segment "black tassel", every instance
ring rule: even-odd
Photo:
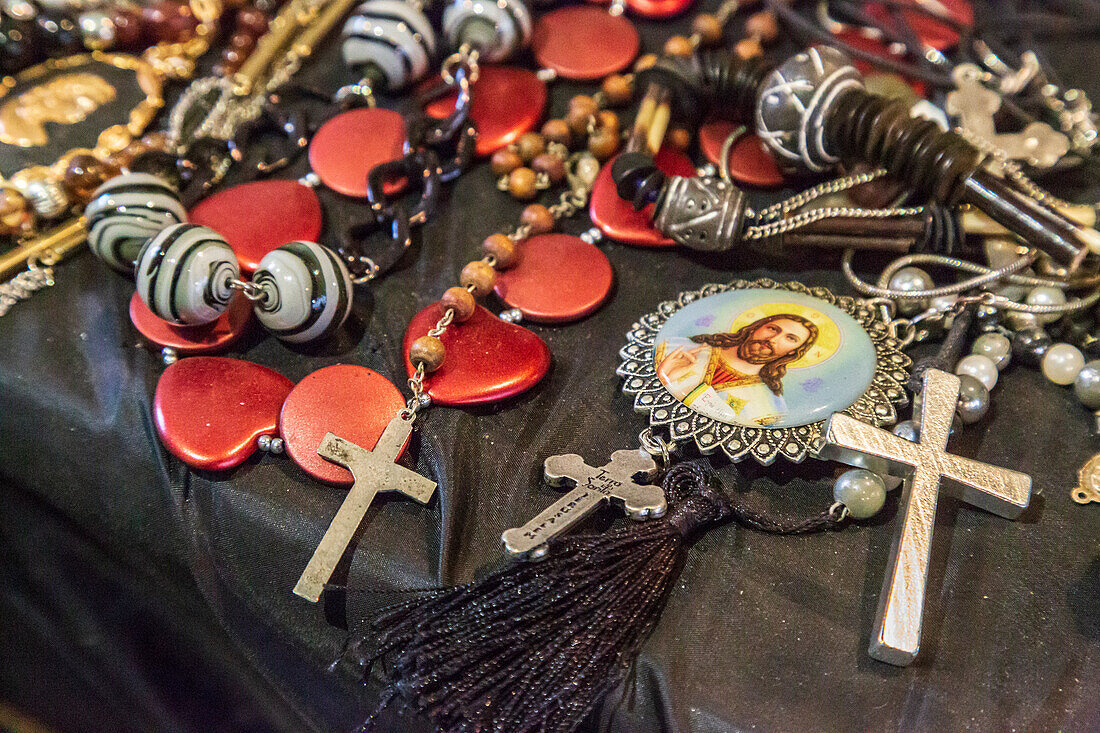
[[[673,467],[662,482],[672,508],[664,518],[620,525],[605,533],[566,536],[551,541],[549,554],[541,561],[513,563],[481,580],[426,595],[394,607],[373,623],[372,634],[379,645],[367,665],[383,660],[386,685],[379,711],[394,702],[428,716],[443,731],[498,731],[502,733],[564,733],[577,727],[610,691],[621,683],[658,618],[694,535],[731,517],[746,525],[773,532],[805,532],[837,525],[830,513],[789,525],[761,518],[733,504],[702,463],[682,463]],[[370,719],[359,730],[371,730]]]

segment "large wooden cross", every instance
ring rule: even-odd
[[[294,593],[313,602],[317,601],[377,493],[387,491],[397,491],[422,503],[429,502],[437,484],[395,462],[412,432],[413,422],[399,416],[390,421],[373,450],[368,450],[328,432],[317,451],[323,458],[349,469],[353,476],[354,483],[295,587]]]
[[[834,413],[826,423],[822,457],[860,466],[858,458],[870,456],[886,460],[892,472],[905,478],[902,504],[903,520],[886,576],[869,651],[872,657],[901,667],[912,662],[918,653],[934,523],[941,480],[946,479],[959,488],[962,501],[1007,518],[1015,518],[1029,505],[1031,480],[1027,475],[946,453],[946,447],[959,393],[960,379],[939,369],[925,372],[921,405],[919,442],[913,442],[840,413]]]

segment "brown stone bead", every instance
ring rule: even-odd
[[[551,183],[558,183],[564,179],[566,173],[564,163],[558,156],[548,153],[543,153],[535,158],[532,162],[531,167],[538,173],[545,174],[549,179]]]
[[[666,140],[674,148],[681,151],[687,150],[691,143],[691,132],[685,128],[678,127],[669,131]]]
[[[223,49],[221,56],[221,64],[226,68],[236,70],[243,64],[247,54],[243,53],[239,50],[231,47],[227,47]]]
[[[694,53],[694,47],[690,40],[686,37],[677,35],[667,39],[663,48],[665,54],[672,56],[689,57]]]
[[[737,42],[734,47],[734,51],[739,58],[746,59],[759,56],[763,53],[763,49],[759,41],[755,38],[746,38]]]
[[[501,270],[506,269],[514,264],[517,256],[517,244],[504,234],[497,233],[489,236],[482,242],[482,249],[485,254],[494,258],[495,262],[494,267]]]
[[[479,297],[486,295],[493,289],[496,281],[496,272],[487,262],[476,260],[468,263],[462,270],[460,276],[460,282],[463,287],[471,290],[472,295]]]
[[[619,74],[613,74],[605,78],[601,86],[601,90],[610,105],[615,106],[621,106],[630,102],[633,95],[633,84],[626,76]]]
[[[27,199],[13,188],[2,188],[0,192],[0,230],[5,234],[14,234],[19,232],[29,223],[30,217]]]
[[[773,14],[767,11],[762,11],[753,14],[746,19],[744,28],[747,35],[756,38],[765,43],[774,41],[778,36],[779,30],[777,21]]]
[[[432,372],[438,369],[443,363],[445,356],[445,348],[441,340],[437,337],[425,335],[414,340],[409,349],[409,359],[415,367],[423,364],[425,371]]]
[[[125,8],[118,8],[107,12],[114,28],[115,36],[114,48],[120,50],[130,50],[136,48],[141,40],[142,30],[139,15],[135,12]]]
[[[704,45],[713,45],[720,41],[723,35],[723,25],[715,15],[707,13],[702,13],[694,18],[692,24],[692,29],[693,33],[697,34]]]
[[[594,156],[600,160],[606,160],[612,156],[618,148],[619,144],[619,137],[618,133],[603,129],[598,129],[589,136],[588,145],[588,149]]]
[[[569,126],[564,119],[549,119],[543,126],[541,130],[542,135],[548,142],[554,142],[568,147],[571,143],[571,131]]]
[[[255,7],[245,7],[238,11],[236,18],[236,26],[237,30],[242,31],[251,35],[256,38],[263,35],[267,31],[269,22],[267,15],[261,10]]]
[[[555,220],[551,212],[546,206],[539,204],[531,204],[525,207],[521,215],[521,223],[529,227],[532,234],[543,234],[553,231],[555,224]]]
[[[92,155],[86,154],[80,154],[72,157],[67,165],[62,181],[64,189],[71,199],[78,201],[84,201],[88,199],[96,188],[109,178],[118,173],[118,169],[108,163],[102,161]]]
[[[509,191],[514,197],[524,200],[533,198],[538,194],[536,172],[528,167],[521,167],[512,171],[509,175],[508,185]]]
[[[257,38],[248,33],[238,31],[231,36],[228,42],[228,46],[236,49],[242,53],[247,54],[251,53],[254,49],[257,41]]]
[[[455,286],[446,290],[440,301],[444,309],[452,309],[454,312],[454,321],[461,322],[468,320],[474,313],[476,309],[476,301],[473,295],[469,291],[462,287]]]
[[[516,142],[517,151],[525,163],[529,163],[536,157],[544,152],[546,147],[546,143],[543,137],[537,133],[529,132],[520,136]]]
[[[490,163],[492,172],[497,176],[506,175],[523,165],[523,159],[517,152],[508,147],[500,149],[493,153]]]
[[[649,69],[657,63],[657,56],[651,53],[647,53],[639,57],[635,62],[632,70],[636,73]]]

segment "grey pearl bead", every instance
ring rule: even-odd
[[[93,253],[114,269],[126,273],[132,273],[138,253],[149,238],[171,225],[185,222],[187,217],[176,190],[159,177],[144,173],[127,173],[110,179],[94,191],[85,211],[87,221],[89,246]]]
[[[254,310],[262,325],[281,340],[297,343],[319,340],[331,335],[343,324],[351,310],[353,291],[349,273],[343,262],[327,248],[313,242],[297,241],[282,246],[270,252],[261,259],[252,281],[263,290],[263,298],[256,303]]]
[[[978,422],[987,414],[990,404],[990,393],[980,381],[970,375],[960,375],[960,389],[957,406],[957,412],[958,416],[964,424],[972,424]]]
[[[149,240],[138,255],[136,274],[137,293],[157,318],[179,325],[199,325],[216,320],[226,309],[234,293],[231,281],[239,278],[239,270],[236,256],[224,238],[209,228],[190,224],[176,224],[165,229]]]
[[[892,290],[907,292],[926,290],[933,288],[935,284],[931,276],[925,271],[916,267],[905,267],[893,274],[889,281],[888,287]],[[906,298],[898,301],[899,309],[903,314],[915,314],[925,309],[928,303],[928,299],[912,299]]]
[[[866,519],[878,513],[884,504],[886,493],[885,483],[881,476],[865,469],[852,469],[840,475],[834,484],[834,499],[847,507],[851,516],[855,519]]]
[[[907,420],[898,423],[893,430],[894,434],[911,442],[919,442],[919,424],[913,420]]]
[[[1086,363],[1084,367],[1078,374],[1074,382],[1074,391],[1076,396],[1083,405],[1093,410],[1100,409],[1100,360],[1094,360]]]
[[[1053,342],[1050,336],[1045,333],[1041,328],[1030,329],[1017,331],[1012,338],[1012,346],[1014,355],[1021,363],[1034,367],[1039,366],[1043,357]]]
[[[1011,356],[1011,343],[1008,338],[999,333],[990,332],[984,334],[975,340],[971,348],[971,353],[985,356],[991,359],[999,370],[1003,370],[1009,364]]]

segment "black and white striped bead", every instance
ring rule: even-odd
[[[295,241],[277,248],[263,257],[252,281],[261,288],[263,297],[257,301],[254,309],[262,325],[277,337],[285,341],[299,343],[322,339],[330,335],[340,327],[350,312],[353,296],[352,284],[348,270],[342,261],[328,249],[316,243],[305,241]]]
[[[483,62],[501,62],[528,44],[532,33],[532,19],[529,11],[521,0],[453,0],[444,11],[442,22],[444,35],[453,49],[467,42],[478,49]]]
[[[211,228],[190,224],[177,224],[164,229],[148,241],[138,256],[136,281],[138,294],[155,316],[178,325],[197,325],[214,321],[225,311],[235,292],[231,282],[239,278],[239,268],[236,256],[225,239]]]
[[[133,273],[135,260],[145,242],[164,228],[187,220],[186,212],[174,188],[162,179],[146,173],[127,173],[108,180],[95,191],[85,210],[87,221],[89,246],[96,255],[114,269],[126,273]]]
[[[430,22],[419,10],[403,0],[369,0],[357,8],[344,24],[342,50],[346,65],[357,70],[372,64],[384,74],[388,90],[396,90],[422,78],[427,71],[435,50],[435,36]]]

